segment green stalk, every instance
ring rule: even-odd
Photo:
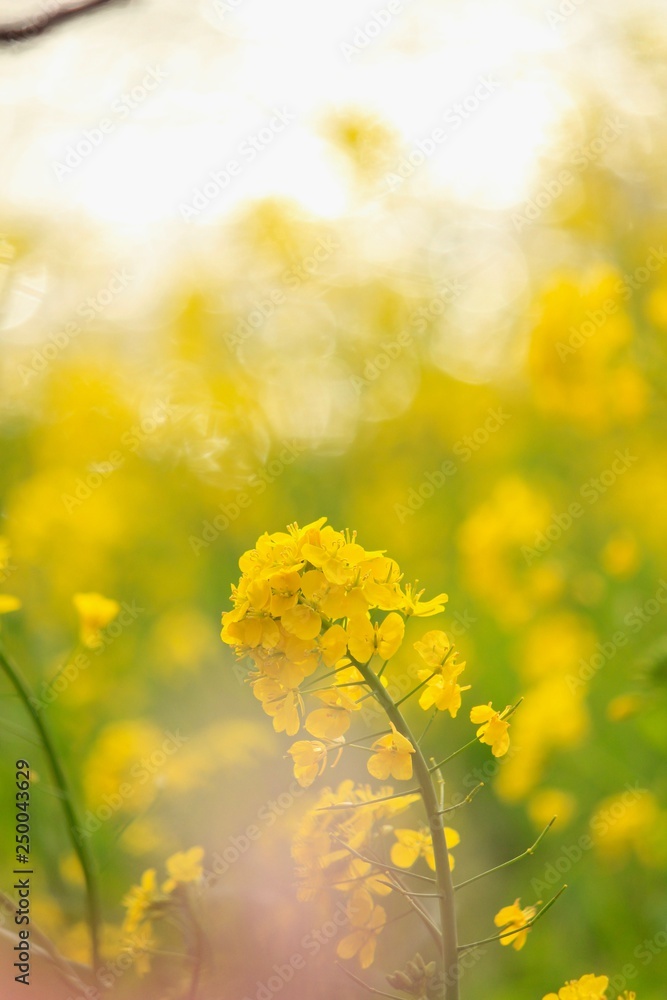
[[[443,973],[444,979],[443,1000],[460,1000],[458,955],[459,951],[457,932],[455,896],[449,863],[449,859],[437,795],[428,764],[406,720],[389,694],[368,664],[361,664],[354,660],[354,664],[360,671],[389,719],[399,733],[408,739],[414,748],[413,766],[420,788],[432,835],[436,876],[436,888],[439,901]]]
[[[99,936],[100,910],[98,893],[94,873],[94,863],[86,842],[77,836],[78,821],[68,781],[60,760],[55,744],[46,721],[35,707],[30,686],[15,663],[0,642],[0,666],[11,682],[26,710],[32,719],[38,733],[50,766],[55,784],[60,794],[67,827],[72,845],[81,867],[85,884],[88,919],[91,941],[92,964],[96,971],[99,967]]]

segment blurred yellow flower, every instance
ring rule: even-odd
[[[393,864],[402,868],[410,868],[421,856],[425,859],[431,870],[435,871],[432,836],[428,828],[422,828],[418,830],[408,829],[393,829],[397,842],[391,848],[391,859]],[[445,826],[444,833],[447,847],[452,848],[460,844],[460,837],[457,831]],[[455,860],[453,855],[449,853],[450,870],[454,868]]]
[[[558,991],[558,994],[552,993],[545,996],[542,1000],[605,1000],[605,996],[609,983],[608,976],[596,976],[592,974],[586,974],[579,979],[570,981]]]
[[[147,918],[152,908],[162,897],[157,885],[156,870],[152,868],[145,871],[141,877],[139,885],[133,886],[126,895],[122,902],[127,911],[123,925],[124,932],[131,935]]]
[[[506,927],[507,930],[499,940],[502,945],[506,946],[511,944],[516,951],[521,950],[526,943],[529,927],[525,926],[535,916],[536,910],[533,906],[521,908],[520,899],[516,899],[514,903],[500,909],[494,918],[495,925],[500,928]]]
[[[7,594],[0,594],[0,614],[10,613],[21,608],[21,601],[17,597]]]
[[[445,632],[438,630],[432,630],[425,633],[420,640],[417,640],[413,645],[415,649],[427,665],[433,668],[441,666],[451,651],[452,646]]]
[[[407,738],[400,734],[392,723],[392,733],[385,735],[372,744],[372,750],[376,751],[368,760],[367,767],[370,774],[381,780],[386,780],[390,775],[397,780],[409,780],[412,776],[413,768],[411,755],[415,753],[415,749]]]
[[[341,940],[337,947],[337,954],[340,958],[349,959],[357,956],[360,967],[365,969],[371,966],[374,960],[378,936],[381,932],[386,922],[386,912],[382,906],[374,906],[372,912],[365,922],[360,927],[353,911],[350,916],[350,921],[356,929]]]
[[[310,734],[318,738],[335,740],[344,735],[350,727],[351,721],[351,712],[360,710],[360,706],[339,688],[315,692],[312,695],[325,703],[325,707],[311,711],[305,720],[305,727]]]
[[[117,601],[105,597],[97,593],[78,593],[74,595],[73,602],[79,618],[80,636],[81,643],[90,648],[98,648],[101,644],[101,631],[120,613],[120,605]]]
[[[302,740],[294,742],[287,752],[292,757],[294,764],[294,775],[300,785],[305,788],[310,786],[318,775],[322,773],[326,767],[327,751],[326,745],[318,740]]]
[[[537,828],[541,829],[556,815],[559,829],[568,825],[574,814],[576,807],[576,798],[571,793],[555,788],[542,788],[531,796],[528,805],[528,811],[531,819]]]
[[[261,676],[253,681],[253,694],[261,701],[263,710],[273,719],[273,725],[276,732],[284,732],[288,735],[295,735],[300,727],[299,711],[302,706],[302,702],[297,690],[288,688],[278,681],[266,676]]]
[[[163,883],[162,891],[169,894],[179,884],[185,884],[198,881],[203,873],[202,861],[204,854],[204,848],[196,846],[184,852],[178,852],[167,859],[166,867],[169,878]]]

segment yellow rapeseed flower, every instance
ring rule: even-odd
[[[367,765],[369,773],[380,780],[386,780],[390,775],[397,780],[409,780],[412,776],[413,768],[411,755],[415,753],[415,749],[407,738],[398,732],[392,723],[392,732],[382,737],[373,743],[372,748],[375,752],[369,759]]]
[[[360,663],[367,663],[376,652],[384,660],[388,660],[396,653],[402,642],[405,629],[404,619],[396,612],[390,612],[381,624],[371,622],[369,617],[354,618],[349,621],[347,627],[347,638],[349,653]]]
[[[305,727],[311,735],[321,739],[335,740],[344,735],[350,727],[351,721],[351,712],[359,710],[360,706],[341,690],[336,688],[322,691],[314,692],[313,696],[324,702],[325,707],[311,711],[305,721]]]
[[[337,948],[337,953],[340,958],[349,959],[357,956],[360,967],[365,969],[371,966],[374,960],[378,936],[386,923],[386,912],[382,906],[374,906],[373,910],[365,923],[361,927],[357,925],[354,913],[351,914],[350,921],[355,928],[352,932],[340,941]]]
[[[294,775],[300,786],[306,788],[310,786],[318,775],[322,773],[326,766],[327,756],[327,747],[320,740],[299,740],[292,744],[287,752],[292,758],[294,765]]]
[[[558,994],[552,993],[545,996],[542,1000],[604,1000],[609,983],[608,976],[596,976],[592,974],[587,974],[576,980],[571,980],[558,990]]]
[[[408,829],[395,829],[394,834],[398,840],[391,848],[391,859],[393,864],[402,868],[410,868],[421,856],[425,859],[431,870],[435,871],[435,865],[432,836],[428,829],[422,828],[418,830]],[[460,837],[457,831],[445,826],[444,833],[447,847],[452,848],[460,844]],[[455,859],[450,852],[449,859],[450,869],[454,869]]]
[[[152,906],[162,898],[157,886],[156,870],[152,868],[145,871],[142,876],[139,885],[132,887],[122,901],[127,911],[123,926],[124,933],[133,934],[137,929],[147,918]]]
[[[184,884],[198,881],[203,873],[202,861],[204,854],[204,849],[198,845],[184,852],[177,852],[166,860],[166,867],[169,877],[163,884],[163,892],[169,893],[179,884]]]
[[[98,648],[101,644],[101,631],[120,613],[120,606],[117,601],[105,597],[97,593],[76,593],[73,598],[73,603],[79,617],[80,640],[83,645],[92,648]]]
[[[521,908],[519,898],[514,903],[504,907],[495,915],[494,920],[495,925],[500,928],[504,927],[514,933],[507,933],[500,939],[500,943],[505,946],[510,945],[517,951],[523,948],[526,942],[529,928],[525,926],[535,915],[536,909],[532,906]]]
[[[470,713],[470,720],[479,727],[476,734],[481,743],[491,746],[494,757],[500,757],[507,753],[510,744],[509,733],[509,723],[502,718],[500,713],[494,710],[490,701],[487,705],[475,706]]]

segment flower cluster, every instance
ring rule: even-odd
[[[344,780],[336,790],[325,788],[312,809],[304,817],[294,839],[292,852],[297,868],[299,899],[306,901],[335,894],[343,896],[350,931],[338,944],[338,955],[342,958],[357,958],[361,967],[366,968],[373,963],[377,939],[386,922],[386,911],[376,898],[389,895],[395,885],[380,859],[391,820],[420,798],[417,794],[391,798],[394,789],[385,785],[375,792],[368,786],[357,785],[351,780]],[[419,856],[417,851],[404,866],[409,867]]]
[[[153,934],[153,921],[176,903],[176,895],[180,887],[198,883],[203,874],[202,860],[204,853],[203,848],[197,846],[183,852],[178,852],[167,859],[166,866],[167,877],[160,885],[155,868],[148,869],[144,872],[138,885],[132,887],[123,900],[123,904],[126,909],[123,931],[135,957],[135,966],[140,976],[150,971],[150,957],[156,946]]]
[[[299,737],[287,750],[299,785],[308,787],[350,747],[366,752],[366,771],[382,785],[377,789],[348,780],[324,790],[299,827],[292,846],[301,901],[342,901],[348,927],[336,946],[339,958],[356,960],[363,970],[373,963],[379,937],[388,921],[387,896],[402,895],[433,931],[433,923],[403,879],[417,878],[437,884],[442,926],[446,920],[444,896],[453,893],[451,875],[460,838],[456,829],[441,824],[442,815],[458,806],[444,807],[444,780],[439,772],[446,760],[429,764],[421,745],[429,725],[417,740],[399,706],[415,694],[421,709],[433,718],[440,714],[456,718],[469,685],[460,682],[465,666],[445,631],[430,629],[412,644],[420,659],[415,687],[397,702],[392,698],[385,668],[402,647],[410,618],[430,617],[444,611],[447,594],[426,601],[416,585],[404,584],[400,566],[383,551],[363,549],[353,533],[336,531],[322,518],[302,528],[293,523],[287,531],[264,535],[240,560],[241,578],[232,589],[233,609],[222,614],[222,640],[250,662],[248,681],[276,731]],[[509,708],[496,712],[491,703],[470,709],[477,739],[500,758],[509,750]],[[521,908],[518,901],[496,916],[500,943],[523,947],[536,910]],[[384,731],[350,737],[353,724],[367,698],[373,697],[387,717]],[[408,969],[395,974],[415,991],[433,978],[431,966],[416,958]],[[428,822],[393,821],[417,800],[426,806]],[[417,789],[396,793],[388,781],[416,781]],[[456,950],[446,961],[456,963]]]
[[[306,788],[325,770],[331,754],[336,762],[356,714],[370,692],[361,668],[370,667],[380,676],[403,642],[409,617],[430,617],[443,611],[448,597],[444,593],[426,601],[416,585],[404,584],[400,566],[382,551],[367,551],[357,541],[355,533],[336,531],[322,518],[303,527],[290,525],[287,531],[261,535],[255,547],[240,558],[241,578],[232,589],[233,609],[222,614],[222,640],[254,665],[249,677],[254,693],[277,731],[294,737],[303,727],[312,739],[298,739],[289,749],[296,779]],[[456,651],[445,632],[432,629],[413,645],[425,666],[418,671],[421,709],[458,714],[462,694],[469,686],[458,683],[466,664],[458,662]],[[372,745],[367,767],[370,774],[380,780],[408,780],[412,777],[414,748],[408,738],[393,726]],[[474,707],[471,713],[480,741],[491,746],[496,757],[507,753],[509,722],[489,705]],[[306,709],[306,698],[311,700],[312,708]],[[325,675],[314,676],[323,666]]]

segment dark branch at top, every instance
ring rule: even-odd
[[[54,27],[64,22],[88,13],[111,3],[126,2],[126,0],[88,0],[88,2],[72,6],[66,6],[50,11],[40,11],[32,17],[11,25],[0,25],[0,46],[25,41],[45,33]]]

